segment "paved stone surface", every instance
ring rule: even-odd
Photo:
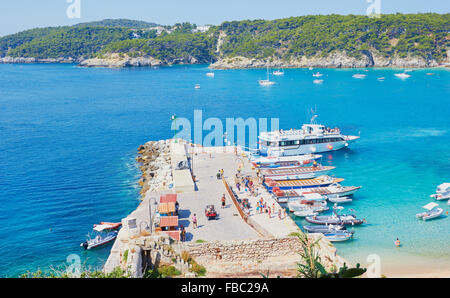
[[[190,193],[183,193],[178,195],[178,199],[180,206],[179,223],[186,227],[186,240],[190,241],[203,240],[207,241],[222,240],[235,240],[256,239],[261,236],[243,220],[239,215],[226,190],[222,180],[218,179],[216,175],[219,169],[223,169],[225,178],[233,177],[237,168],[237,163],[243,160],[242,156],[236,156],[233,152],[227,153],[219,152],[215,152],[210,156],[209,151],[205,149],[207,152],[194,155],[193,167],[196,180],[197,191]],[[208,220],[204,212],[205,206],[213,204],[219,216],[217,220]],[[198,228],[194,230],[191,219],[194,213],[196,214],[198,223]],[[221,209],[221,198],[224,193],[226,196],[226,208]]]

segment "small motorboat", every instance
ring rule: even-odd
[[[344,208],[340,206],[334,206],[333,209],[333,215],[329,216],[309,216],[305,218],[307,222],[315,224],[324,225],[330,225],[328,224],[337,225],[358,225],[363,224],[364,220],[356,218],[356,216],[352,214],[346,215],[342,215],[337,213],[336,210],[341,210]]]
[[[366,77],[366,75],[364,74],[355,74],[351,77],[358,79],[362,79]]]
[[[99,226],[106,226],[105,229],[108,229],[115,230],[121,227],[122,225],[122,223],[120,222],[116,223],[108,222],[100,222],[100,224],[94,224],[93,228],[94,227],[95,228]]]
[[[443,183],[437,187],[436,192],[436,193],[431,195],[430,197],[434,198],[437,200],[443,200],[450,199],[450,183]]]
[[[345,203],[352,202],[352,199],[351,199],[347,197],[341,197],[337,195],[328,195],[327,197],[328,201],[332,202],[333,203],[339,204],[340,203]]]
[[[420,213],[416,214],[416,218],[424,220],[424,221],[440,217],[444,210],[443,209],[438,207],[439,206],[437,203],[433,202],[430,203],[422,207],[423,208],[429,211],[427,211]]]
[[[213,219],[217,219],[217,213],[215,209],[214,205],[207,205],[205,209],[205,215],[208,219],[209,220]]]
[[[308,232],[309,233],[328,233],[337,231],[341,231],[346,230],[346,227],[343,225],[324,225],[326,226],[320,225],[305,225],[307,226],[303,226],[304,230]]]
[[[395,76],[401,79],[405,79],[411,77],[411,75],[410,75],[405,72],[404,73],[400,73],[394,74]]]
[[[316,212],[311,208],[303,208],[305,209],[300,209],[294,212],[294,215],[298,217],[302,217],[313,216],[318,214],[318,212]]]
[[[316,77],[321,77],[324,75],[319,72],[316,73],[315,73],[311,76]]]
[[[323,82],[323,80],[321,79],[317,79],[313,80],[313,83],[316,84],[322,84]]]
[[[195,89],[200,89],[200,84],[196,84],[195,87]]]
[[[332,242],[340,242],[348,240],[352,238],[354,234],[348,231],[335,231],[337,232],[325,233],[323,234],[325,238]]]
[[[376,79],[379,81],[384,81],[385,79],[385,77],[380,77]]]
[[[111,231],[104,233],[102,233],[105,229],[102,224],[98,226],[93,229],[99,232],[94,238],[90,238],[88,239],[84,242],[80,244],[80,246],[87,250],[106,244],[116,239],[118,232],[116,231]]]
[[[214,72],[209,72],[205,74],[207,75],[206,76],[210,77],[214,77],[215,76]]]
[[[279,76],[284,75],[284,71],[278,70],[276,71],[275,72],[274,70],[273,75]]]
[[[325,198],[319,194],[315,193],[305,193],[297,200],[288,202],[288,207],[291,212],[295,212],[299,211],[310,210],[315,213],[317,212],[321,212],[329,210],[327,203]],[[311,214],[311,216],[313,215],[315,214]]]

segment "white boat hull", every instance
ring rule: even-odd
[[[297,174],[277,175],[266,175],[265,177],[276,181],[289,180],[306,179],[310,179],[318,177],[323,175],[327,175],[331,170],[318,170],[318,171],[302,173],[301,174]]]

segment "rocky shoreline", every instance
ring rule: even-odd
[[[450,67],[450,60],[448,57],[444,62],[439,62],[433,59],[426,59],[417,56],[399,57],[385,57],[375,52],[365,51],[360,58],[349,56],[343,52],[336,51],[325,57],[319,55],[311,57],[302,56],[302,57],[291,58],[289,61],[273,57],[265,59],[249,58],[241,56],[220,58],[208,66],[212,69],[230,69],[273,68],[366,68],[370,67],[379,68],[425,68]],[[26,64],[37,63],[75,63],[82,67],[118,68],[133,67],[144,67],[167,66],[178,64],[188,65],[193,64],[204,64],[192,57],[188,59],[175,59],[171,62],[167,62],[151,57],[146,56],[136,57],[131,57],[126,54],[111,53],[101,57],[87,59],[81,58],[76,59],[63,57],[46,59],[19,57],[0,57],[0,63],[22,63]],[[450,49],[447,55],[450,58]]]

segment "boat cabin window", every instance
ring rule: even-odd
[[[281,141],[279,142],[279,146],[287,146],[300,145],[300,142],[302,141],[298,140],[293,140],[291,141]]]

